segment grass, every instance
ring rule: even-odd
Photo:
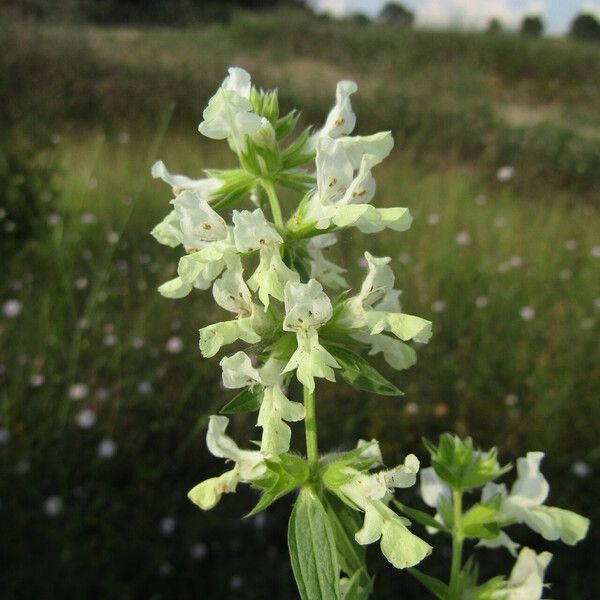
[[[184,496],[189,487],[223,467],[205,452],[205,418],[232,396],[221,389],[215,361],[200,358],[196,329],[220,316],[207,294],[196,293],[181,301],[163,300],[154,289],[173,273],[178,253],[157,245],[147,232],[168,210],[169,188],[149,178],[149,164],[161,157],[171,169],[198,176],[203,168],[232,164],[222,145],[204,143],[194,129],[202,104],[230,61],[252,67],[261,85],[278,84],[288,105],[308,106],[304,117],[321,122],[337,77],[356,76],[364,93],[356,102],[362,132],[394,123],[398,148],[377,171],[379,205],[407,205],[416,219],[408,233],[344,237],[331,252],[349,267],[348,279],[356,286],[364,275],[359,263],[361,250],[392,256],[405,310],[434,320],[434,337],[411,370],[399,374],[374,361],[407,394],[402,399],[372,398],[341,384],[320,386],[317,407],[322,448],[346,446],[358,437],[378,437],[390,464],[410,451],[423,456],[419,438],[450,430],[473,435],[481,446],[497,444],[503,460],[511,460],[527,449],[546,450],[545,470],[552,485],[551,503],[598,518],[596,473],[600,462],[596,426],[600,411],[598,211],[592,153],[599,116],[595,102],[598,49],[559,41],[409,31],[401,37],[386,28],[297,22],[272,16],[260,21],[244,15],[228,29],[213,27],[198,31],[43,28],[10,31],[2,40],[0,89],[15,91],[1,113],[14,131],[31,137],[31,120],[48,120],[43,135],[54,140],[49,152],[60,167],[50,224],[2,266],[0,298],[22,301],[22,313],[0,319],[0,423],[11,435],[0,448],[1,594],[6,597],[174,597],[239,598],[295,597],[285,546],[286,501],[264,519],[238,520],[253,504],[252,494],[243,490],[210,513],[201,515]],[[550,574],[553,597],[593,599],[600,583],[591,565],[600,540],[592,536],[575,549],[548,545],[556,555]],[[421,598],[419,586],[378,563],[377,598],[395,597],[400,580],[407,598]],[[559,130],[582,145],[570,155],[543,141]],[[240,441],[255,433],[251,417],[233,421],[233,436]],[[285,28],[281,60],[273,67],[275,25]],[[515,166],[514,178],[501,184],[494,173],[505,162]],[[99,445],[108,438],[118,445],[111,459],[99,456]],[[563,173],[545,185],[545,175],[563,160]],[[499,554],[492,567],[509,572],[510,559]],[[572,466],[583,461],[593,476],[578,476]],[[522,531],[518,540],[540,549],[539,541]],[[431,559],[433,571],[444,567],[442,553]],[[520,107],[510,115],[517,127],[502,117],[507,106]],[[541,112],[547,120],[531,122],[527,111]],[[48,516],[58,499],[63,503],[58,515]],[[516,150],[501,149],[504,134]]]

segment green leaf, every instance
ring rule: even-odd
[[[341,600],[339,585],[339,575],[340,571],[334,537],[330,522],[323,506],[313,489],[305,486],[301,491],[292,511],[288,528],[288,544],[291,562],[299,593],[302,600]]]
[[[438,579],[420,572],[419,570],[413,567],[408,569],[409,573],[413,576],[429,590],[433,594],[440,600],[447,600],[449,597],[449,589],[447,585]]]
[[[264,510],[274,502],[284,496],[290,493],[302,485],[307,481],[309,474],[309,468],[306,460],[298,456],[287,454],[284,454],[264,460],[267,469],[266,474],[258,480],[253,481],[253,487],[259,489],[263,492],[259,501],[247,516],[252,516]]]
[[[399,389],[386,379],[364,359],[350,350],[336,346],[331,346],[327,345],[326,347],[339,363],[341,368],[338,372],[345,381],[356,388],[381,395],[394,396],[404,395]]]
[[[263,352],[264,356],[268,356],[281,361],[288,361],[297,348],[297,339],[295,335],[290,333],[283,333],[276,341],[265,348]]]
[[[493,539],[500,533],[500,526],[496,521],[502,498],[500,494],[497,494],[486,502],[477,504],[465,513],[462,522],[462,529],[465,536],[474,538]]]
[[[356,571],[352,577],[341,586],[342,590],[342,600],[367,600],[372,592],[373,583],[364,569]],[[365,578],[367,583],[364,583]]]
[[[230,414],[252,412],[257,411],[261,405],[264,391],[262,385],[253,385],[253,386],[246,388],[239,393],[220,410],[220,414]]]
[[[276,134],[277,140],[281,140],[287,137],[295,128],[298,122],[300,115],[299,111],[293,110],[283,117],[278,119],[274,125],[274,129]]]
[[[360,545],[355,541],[354,537],[356,533],[362,526],[360,515],[345,504],[335,496],[329,493],[325,493],[324,500],[324,505],[332,527],[341,568],[350,578],[357,572],[365,569],[366,548]]]
[[[443,531],[447,533],[451,533],[451,530],[446,526],[427,513],[416,509],[410,508],[396,500],[393,501],[399,509],[401,511],[415,521],[426,527],[431,527]]]

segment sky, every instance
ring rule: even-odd
[[[600,0],[399,0],[415,13],[417,25],[439,27],[457,27],[471,29],[480,29],[485,27],[491,18],[498,17],[505,26],[513,28],[517,27],[524,14],[540,14],[544,19],[547,32],[554,34],[561,34],[566,32],[574,16],[582,11],[592,12],[600,18]],[[374,16],[388,0],[309,0],[318,10],[331,13],[336,16],[358,12]]]

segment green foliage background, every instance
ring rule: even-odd
[[[319,435],[323,449],[352,447],[358,437],[378,437],[390,465],[411,451],[425,457],[419,438],[448,430],[471,435],[484,447],[496,444],[504,462],[531,448],[548,452],[544,470],[553,486],[551,502],[598,519],[600,357],[598,353],[600,278],[598,201],[600,189],[600,48],[571,41],[410,30],[317,20],[301,13],[236,16],[228,24],[186,29],[76,27],[3,22],[0,33],[0,121],[10,146],[2,155],[35,156],[56,168],[40,180],[41,169],[19,159],[1,181],[31,181],[29,188],[47,199],[15,253],[2,253],[1,299],[20,299],[24,310],[15,318],[0,316],[0,423],[11,435],[0,448],[0,593],[3,597],[246,598],[295,598],[285,541],[289,503],[274,506],[265,519],[240,520],[256,500],[246,490],[226,499],[210,514],[201,513],[184,497],[189,487],[223,467],[207,455],[204,443],[206,419],[234,395],[221,389],[217,363],[200,358],[196,329],[220,317],[209,295],[198,293],[178,302],[162,299],[154,288],[172,275],[178,253],[158,246],[148,232],[167,210],[169,189],[149,178],[149,165],[160,156],[171,169],[191,175],[232,163],[223,146],[204,142],[196,131],[203,107],[231,63],[249,69],[259,87],[279,86],[283,108],[301,107],[304,123],[323,121],[338,79],[355,78],[361,86],[354,102],[361,132],[392,128],[398,149],[377,171],[379,205],[408,205],[416,220],[406,234],[346,237],[332,252],[349,267],[349,280],[358,285],[363,273],[357,262],[364,250],[393,257],[405,310],[434,320],[434,338],[419,351],[419,364],[399,376],[377,363],[382,372],[407,393],[402,399],[370,397],[343,384],[323,384],[318,391]],[[600,543],[593,524],[589,539],[575,549],[544,546],[524,531],[518,541],[557,553],[549,573],[554,598],[593,599],[600,582],[592,566]],[[377,598],[423,597],[420,586],[372,555]],[[232,433],[240,442],[252,436],[254,423],[242,417],[234,419]],[[97,445],[107,436],[119,444],[114,458],[99,459]],[[484,573],[509,572],[509,556],[493,555]],[[98,423],[86,431],[75,424],[83,407],[95,411]],[[64,510],[53,518],[44,513],[44,502],[54,495],[62,498]],[[70,400],[69,387],[84,382],[89,392],[83,400]],[[445,574],[444,550],[432,557],[429,571]],[[497,168],[515,167],[511,181],[499,182]],[[580,460],[590,468],[588,477],[576,476],[571,467]],[[532,321],[520,317],[524,306],[536,310]],[[400,500],[420,506],[412,490]],[[176,519],[173,532],[162,522],[166,516]]]

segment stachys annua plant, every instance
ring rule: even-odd
[[[474,558],[463,562],[463,546],[466,539],[491,548],[504,546],[517,557],[517,546],[504,531],[511,524],[524,523],[544,538],[573,544],[585,537],[590,522],[575,513],[543,504],[550,488],[539,469],[543,454],[533,451],[517,461],[517,477],[510,491],[494,482],[511,468],[499,465],[495,450],[477,451],[471,441],[444,434],[437,445],[425,440],[432,466],[420,472],[421,496],[436,515],[411,508],[395,499],[395,490],[415,485],[420,466],[417,456],[407,455],[403,464],[385,468],[377,440],[359,440],[354,450],[319,455],[315,406],[316,380],[340,378],[359,389],[385,396],[402,393],[371,366],[365,357],[381,353],[389,365],[401,371],[416,363],[415,349],[406,342],[429,342],[432,322],[402,311],[389,258],[364,253],[368,273],[354,294],[344,277],[345,269],[327,259],[324,250],[336,243],[336,234],[351,227],[370,235],[388,228],[401,233],[411,226],[408,208],[378,208],[371,204],[376,188],[372,170],[392,151],[393,141],[390,131],[364,136],[351,136],[356,120],[350,97],[358,88],[353,81],[338,82],[335,103],[321,129],[308,128],[290,141],[299,119],[296,110],[280,117],[277,91],[257,91],[245,70],[233,67],[205,109],[199,131],[210,139],[225,140],[240,162],[236,169],[206,171],[207,178],[198,180],[170,173],[161,161],[154,165],[151,173],[173,187],[173,209],[151,233],[162,244],[183,249],[176,276],[158,289],[167,298],[182,298],[195,289],[212,291],[213,299],[233,317],[200,328],[200,351],[208,359],[234,343],[246,343],[244,349],[221,357],[223,385],[241,391],[210,419],[206,439],[210,453],[229,462],[228,470],[195,486],[188,497],[203,510],[209,510],[242,482],[261,492],[253,515],[287,494],[298,494],[289,521],[288,537],[290,557],[300,596],[305,600],[365,599],[371,595],[374,586],[365,561],[365,546],[379,542],[382,553],[396,569],[408,569],[435,597],[448,600],[479,599],[535,600],[542,597],[544,571],[552,555],[522,548],[511,575],[478,583]],[[411,521],[451,536],[453,552],[447,584],[414,568],[431,554],[433,547],[411,528]],[[226,434],[230,414],[255,411],[262,436],[258,449],[242,449]],[[304,421],[306,456],[291,452],[291,422]],[[295,191],[299,201],[284,215],[277,187]],[[295,377],[303,389],[303,400],[290,398],[289,387]]]

